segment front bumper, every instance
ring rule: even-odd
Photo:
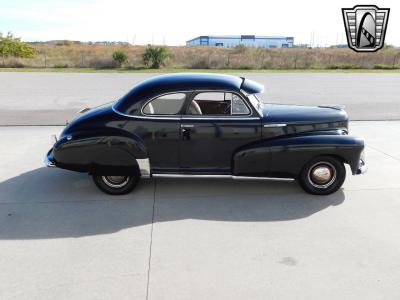
[[[56,167],[55,163],[54,162],[53,149],[50,149],[46,155],[44,161],[44,165],[45,163],[46,167]]]
[[[367,170],[367,166],[364,159],[360,159],[359,162],[358,168],[356,173],[357,175],[362,174],[364,174]]]

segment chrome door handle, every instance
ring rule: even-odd
[[[189,124],[181,124],[181,128],[193,128],[194,126],[195,125]]]

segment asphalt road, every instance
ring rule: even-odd
[[[42,158],[50,146],[50,134],[59,132],[61,127],[4,127],[0,128],[0,278],[0,299],[233,299],[400,299],[400,217],[400,179],[400,122],[351,122],[350,127],[353,134],[364,137],[367,142],[366,155],[369,171],[361,176],[348,176],[342,190],[328,196],[313,196],[304,193],[295,182],[245,181],[205,179],[150,179],[141,181],[135,191],[128,195],[115,197],[100,193],[88,175],[57,169],[43,168]]]
[[[0,125],[61,125],[72,118],[78,110],[84,107],[92,107],[117,99],[127,92],[134,84],[146,78],[156,75],[139,73],[124,74],[108,73],[46,73],[0,72]],[[344,105],[352,120],[400,120],[400,74],[348,73],[285,73],[271,74],[253,73],[247,74],[235,74],[256,80],[265,85],[265,92],[261,97],[264,102],[300,104],[308,105],[337,104]]]

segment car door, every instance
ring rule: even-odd
[[[135,121],[135,128],[134,132],[140,136],[143,140],[149,155],[152,172],[164,172],[179,171],[179,142],[181,133],[180,128],[181,111],[188,94],[180,92],[161,95],[152,99],[142,106],[140,121]]]
[[[237,93],[224,91],[196,91],[191,95],[181,119],[180,163],[181,172],[207,173],[218,174],[231,174],[231,165],[233,154],[242,146],[261,139],[261,120],[258,114],[251,106],[244,97]]]

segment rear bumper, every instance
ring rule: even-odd
[[[367,170],[367,166],[364,159],[360,159],[359,162],[358,168],[356,173],[357,175],[362,174],[364,174]]]
[[[54,162],[53,150],[51,148],[46,155],[44,159],[44,163],[46,167],[56,167],[55,163]]]

